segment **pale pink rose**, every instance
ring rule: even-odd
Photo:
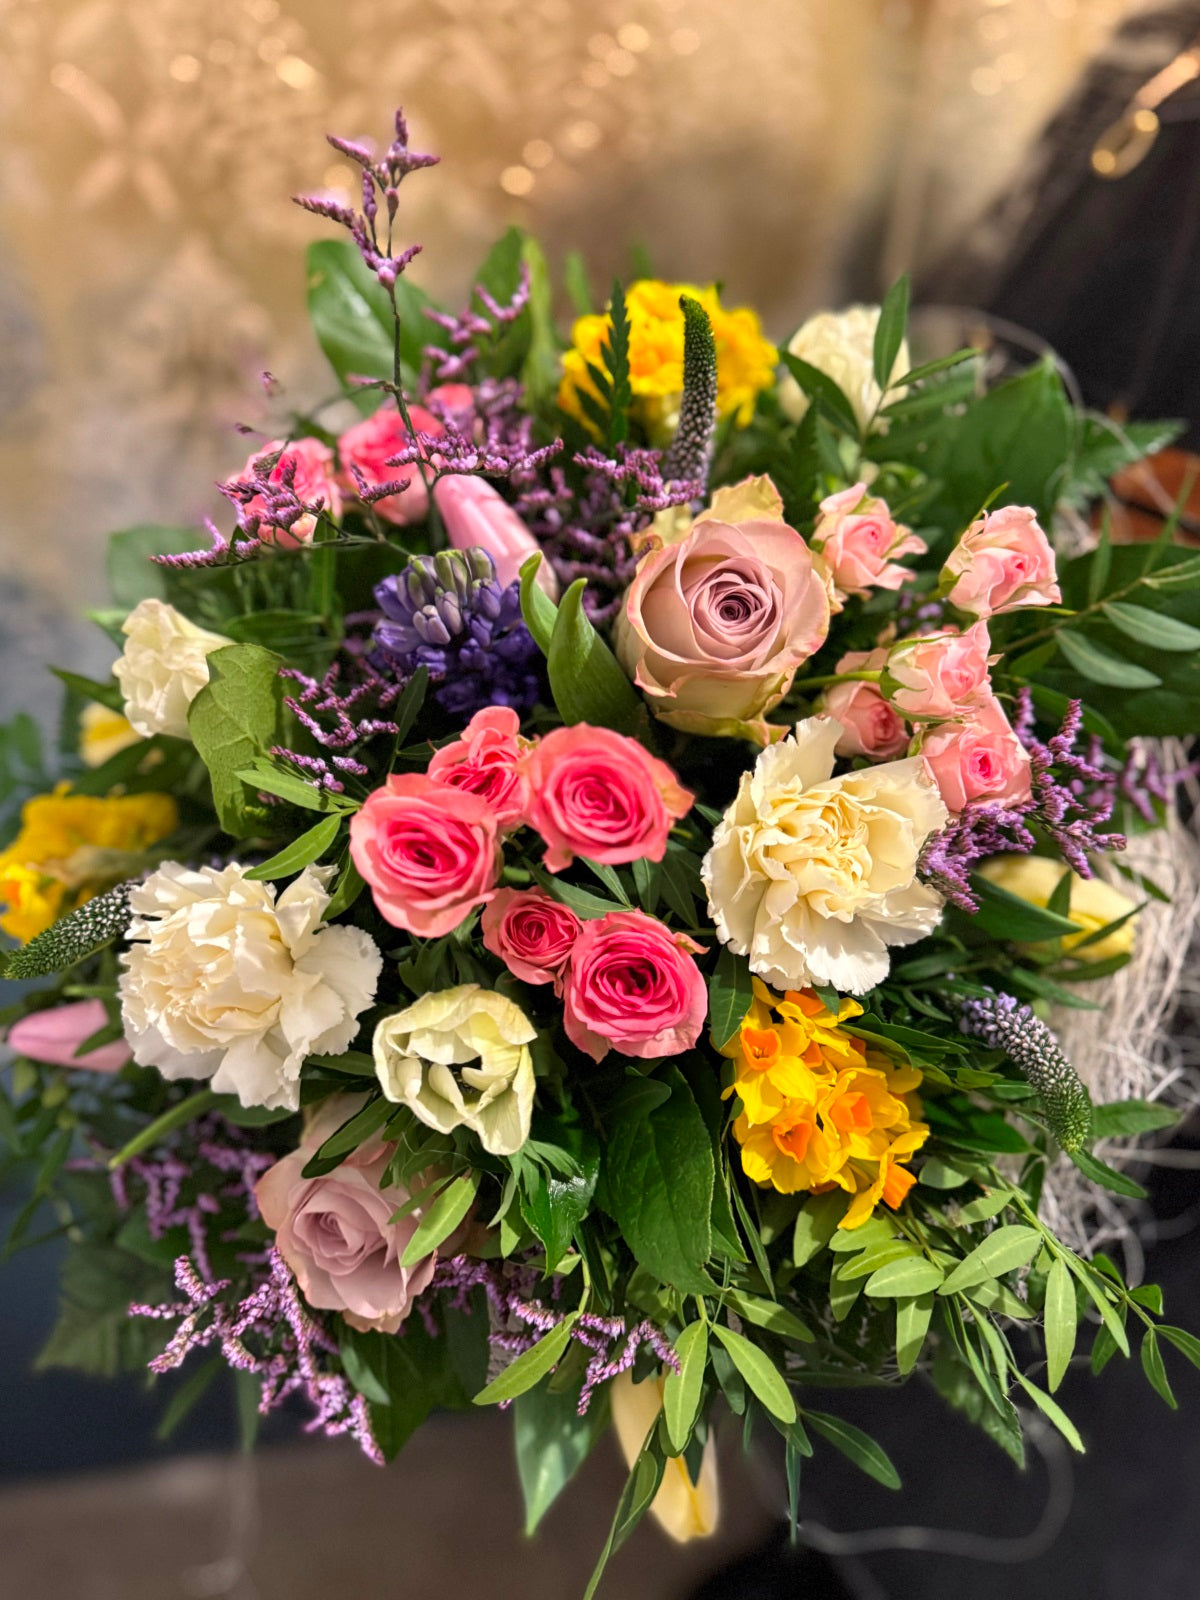
[[[702,948],[682,934],[675,934],[656,919],[631,910],[584,922],[571,955],[564,990],[564,1024],[570,1042],[599,1062],[612,1048],[629,1057],[650,1058],[679,1055],[696,1045],[708,1010],[707,987],[691,953]]]
[[[873,588],[897,590],[915,575],[897,562],[901,556],[925,553],[926,542],[892,518],[885,501],[867,496],[865,484],[859,483],[824,499],[820,504],[821,514],[812,533],[812,545],[820,552],[831,573],[840,598],[854,595],[865,599]]]
[[[490,706],[475,713],[461,736],[435,751],[426,770],[431,780],[478,795],[489,803],[501,828],[514,828],[521,824],[528,809],[529,796],[528,781],[520,762],[532,743],[519,735],[519,716],[511,707]]]
[[[477,475],[454,473],[441,477],[434,486],[433,496],[450,544],[455,549],[481,548],[493,559],[499,583],[506,588],[518,578],[520,567],[528,557],[541,549],[539,542],[514,510],[489,483]],[[538,571],[538,582],[553,599],[557,596],[557,584],[549,564],[544,559]]]
[[[108,1016],[102,1000],[89,999],[46,1009],[30,1014],[16,1022],[8,1031],[7,1043],[14,1053],[45,1064],[109,1073],[119,1071],[131,1058],[131,1049],[124,1039],[97,1048],[82,1056],[76,1056],[77,1047],[108,1024]]]
[[[382,787],[372,792],[350,822],[350,853],[357,869],[371,889],[376,906],[386,921],[424,939],[452,933],[473,909],[490,901],[500,870],[499,822],[486,798],[429,778],[426,774],[392,774]]]
[[[347,477],[347,489],[352,494],[356,492],[357,481],[352,470],[356,468],[368,490],[392,481],[407,480],[407,488],[374,502],[372,509],[384,520],[397,525],[410,524],[421,520],[428,511],[428,494],[416,463],[400,466],[389,466],[387,461],[414,443],[398,410],[389,403],[342,434],[338,442],[338,453]],[[408,405],[409,417],[416,431],[440,437],[447,430],[432,413],[417,405]]]
[[[642,859],[661,861],[672,824],[688,813],[695,797],[681,786],[670,767],[647,752],[637,741],[607,729],[581,723],[556,729],[541,739],[524,761],[531,794],[528,822],[547,845],[544,863],[550,872],[562,871],[578,854],[611,865]]]
[[[998,699],[989,695],[959,720],[939,723],[921,737],[918,750],[950,813],[958,814],[973,800],[1011,804],[1026,800],[1031,792],[1030,759],[1008,721]]]
[[[580,932],[581,922],[569,908],[539,889],[518,890],[502,888],[485,908],[480,922],[484,947],[502,960],[513,975],[524,982],[537,985],[554,983],[556,993],[561,991],[563,973]]]
[[[402,1185],[380,1186],[394,1147],[376,1135],[357,1148],[332,1171],[322,1177],[303,1178],[303,1168],[314,1153],[356,1109],[355,1097],[337,1097],[324,1103],[307,1130],[299,1149],[276,1162],[258,1181],[255,1192],[264,1222],[275,1232],[275,1242],[308,1304],[316,1309],[339,1312],[353,1328],[394,1334],[410,1314],[416,1297],[429,1287],[438,1260],[435,1251],[405,1269],[399,1262],[421,1219],[419,1208],[392,1224],[390,1218],[410,1197]]]
[[[1026,606],[1060,604],[1062,597],[1057,580],[1055,555],[1031,507],[1005,506],[984,515],[967,529],[947,559],[942,572],[943,585],[955,580],[947,595],[951,605],[982,618]]]
[[[835,754],[844,758],[861,756],[873,761],[887,761],[903,754],[909,742],[909,734],[905,723],[884,697],[877,682],[855,681],[831,686],[824,694],[822,709],[842,726],[842,733],[835,747]],[[887,655],[886,649],[878,649],[867,652],[849,652],[836,664],[837,673],[882,669]]]
[[[341,516],[342,504],[341,493],[335,477],[335,464],[332,450],[318,439],[305,437],[291,441],[275,440],[252,454],[247,460],[240,475],[241,479],[253,479],[255,465],[265,457],[280,451],[279,459],[269,473],[268,480],[272,486],[281,486],[294,465],[291,487],[297,498],[306,504],[321,503],[323,510],[336,520]],[[318,521],[314,514],[304,514],[287,530],[264,526],[257,531],[261,541],[292,549],[311,540]],[[246,502],[245,513],[262,509],[262,496],[256,495]]]
[[[986,621],[980,620],[964,631],[950,629],[929,636],[900,640],[886,654],[886,668],[892,704],[908,717],[926,720],[956,717],[966,707],[989,695],[990,638]]]
[[[640,561],[615,625],[615,644],[622,664],[645,694],[655,717],[686,732],[752,738],[765,745],[774,733],[763,717],[788,692],[798,667],[818,650],[828,633],[830,611],[827,590],[803,537],[781,520],[747,520],[735,524],[704,517],[682,540],[646,554]]]

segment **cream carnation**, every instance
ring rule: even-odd
[[[799,328],[788,343],[788,351],[835,380],[849,401],[861,427],[866,428],[880,404],[881,392],[874,378],[873,347],[881,309],[876,306],[854,305],[840,312],[824,311],[813,316]],[[790,373],[785,373],[778,384],[778,399],[783,410],[794,422],[802,419],[809,405],[808,398]],[[901,343],[891,375],[892,380],[908,371],[910,363],[906,341]],[[890,399],[898,399],[906,392],[901,386],[890,390]]]
[[[342,1052],[357,1033],[359,1014],[373,1001],[382,955],[368,935],[355,927],[323,927],[330,869],[307,868],[279,895],[273,885],[248,880],[241,865],[193,869],[168,861],[130,893],[133,921],[119,986],[126,1037],[138,1064],[157,1067],[166,1078],[210,1079],[217,1092],[237,1094],[243,1106],[297,1109],[301,1066],[310,1054]]]
[[[530,1045],[538,1032],[523,1011],[507,997],[472,983],[425,995],[403,1011],[382,1020],[376,1028],[373,1047],[377,1075],[387,1099],[407,1105],[421,1122],[446,1134],[461,1125],[476,1131],[486,1151],[494,1155],[512,1155],[528,1139],[535,1083]]]
[[[778,990],[828,983],[843,993],[862,994],[885,979],[889,968],[888,945],[914,943],[937,925],[943,903],[939,894],[916,878],[917,861],[927,837],[947,824],[950,815],[918,758],[889,762],[833,778],[835,747],[844,730],[832,717],[814,717],[798,724],[794,736],[763,751],[716,829],[702,872],[718,937],[748,959],[751,970]]]
[[[152,597],[140,602],[121,624],[127,643],[113,670],[125,702],[125,717],[137,733],[146,738],[159,734],[189,738],[188,708],[209,680],[207,656],[232,641],[199,627],[170,605]]]

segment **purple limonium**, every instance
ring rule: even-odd
[[[465,717],[488,705],[508,705],[525,712],[536,702],[540,687],[540,653],[522,619],[518,583],[502,588],[497,580],[494,562],[485,550],[474,548],[415,557],[398,573],[387,577],[376,587],[375,596],[384,617],[375,625],[375,663],[405,680],[424,665],[436,687],[434,698],[447,712]]]
[[[430,343],[423,353],[431,364],[434,378],[440,383],[472,381],[475,364],[481,353],[481,341],[494,341],[497,334],[517,320],[529,301],[530,277],[528,265],[523,262],[518,283],[510,301],[505,304],[498,303],[481,283],[474,286],[472,297],[484,310],[478,312],[470,301],[461,314],[445,313],[426,309],[426,320],[442,328],[446,336],[444,345]]]
[[[159,566],[179,570],[190,570],[235,564],[262,555],[263,545],[256,537],[229,542],[212,521],[205,518],[205,528],[212,540],[210,549],[154,555],[150,559]]]

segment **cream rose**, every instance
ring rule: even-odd
[[[849,400],[860,426],[865,429],[881,402],[881,391],[875,380],[873,368],[873,346],[881,308],[876,306],[854,305],[841,312],[824,311],[813,316],[800,327],[787,346],[789,353],[802,359],[834,380]],[[809,405],[808,398],[790,373],[783,374],[776,389],[781,407],[792,420],[801,421]],[[907,372],[910,366],[907,342],[902,342],[890,378]],[[906,391],[900,386],[889,391],[889,398],[898,400]]]
[[[1071,880],[1069,909],[1065,914],[1081,931],[1063,937],[1061,946],[1086,961],[1100,961],[1133,951],[1137,903],[1110,884],[1098,878],[1086,879],[1071,871],[1060,861],[1032,855],[1008,854],[985,859],[976,870],[993,884],[1039,908],[1046,908],[1065,873]],[[1076,949],[1083,941],[1121,918],[1129,919],[1105,937]]]
[[[168,861],[130,893],[133,917],[119,985],[126,1038],[138,1064],[157,1067],[167,1078],[210,1079],[215,1091],[236,1094],[244,1106],[297,1109],[301,1066],[310,1054],[342,1052],[357,1033],[359,1015],[373,1000],[383,957],[368,934],[356,928],[323,926],[330,869],[307,868],[280,895],[274,885],[248,880],[241,865],[193,869]]]
[[[917,861],[927,837],[946,825],[950,816],[918,757],[885,763],[835,778],[831,775],[842,726],[832,717],[814,717],[798,724],[794,736],[763,751],[752,771],[743,774],[736,797],[718,825],[701,871],[719,939],[749,959],[750,969],[778,990],[827,983],[844,993],[862,994],[886,978],[889,967],[888,945],[911,943],[931,933],[940,918],[943,898],[916,878]]]
[[[199,627],[170,605],[152,597],[139,603],[121,625],[127,641],[113,670],[125,701],[125,715],[133,729],[143,737],[165,734],[181,738],[189,738],[188,707],[209,680],[207,656],[233,641]]]
[[[466,984],[424,996],[403,1011],[382,1020],[376,1027],[373,1048],[377,1075],[387,1099],[407,1105],[421,1122],[444,1133],[464,1125],[478,1134],[485,1150],[494,1155],[511,1155],[524,1144],[529,1134],[535,1083],[530,1044],[537,1036],[537,1030],[515,1002],[475,984]]]

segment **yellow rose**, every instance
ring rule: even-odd
[[[698,1480],[693,1484],[683,1457],[668,1458],[662,1482],[649,1508],[651,1514],[672,1540],[682,1543],[712,1535],[718,1523],[719,1505],[715,1436],[710,1432],[705,1444]],[[627,1466],[631,1468],[662,1408],[664,1377],[650,1378],[636,1384],[628,1371],[616,1375],[609,1387],[614,1428]]]
[[[882,395],[874,376],[873,361],[874,339],[880,313],[878,306],[854,305],[841,312],[822,311],[805,322],[788,343],[788,351],[832,378],[847,396],[860,426],[865,430],[880,404]],[[801,421],[810,401],[790,373],[785,373],[778,385],[778,397],[782,408],[792,420]],[[910,361],[906,342],[902,342],[890,377],[908,372]],[[888,400],[899,399],[906,391],[901,386],[889,391]]]
[[[1046,908],[1065,873],[1071,881],[1068,917],[1081,931],[1063,936],[1062,950],[1073,952],[1083,961],[1100,961],[1132,952],[1135,936],[1137,903],[1100,878],[1084,879],[1058,861],[1031,855],[1010,854],[990,858],[977,868],[981,875],[1001,889],[1040,908]],[[1130,919],[1103,938],[1079,948],[1082,941],[1125,916]]]

